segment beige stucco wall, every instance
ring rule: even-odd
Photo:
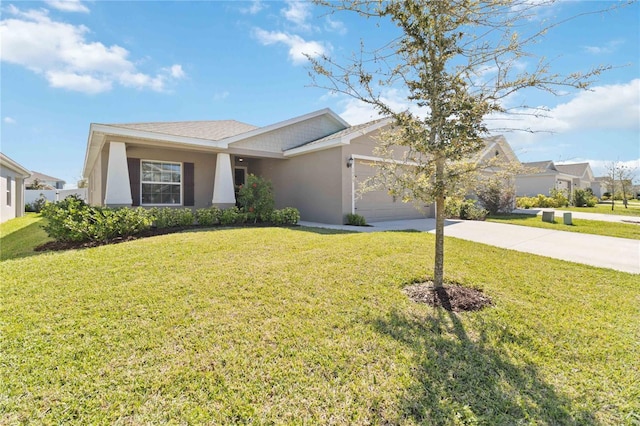
[[[516,192],[517,196],[525,196],[532,197],[539,194],[548,195],[550,194],[550,190],[556,187],[556,175],[530,175],[526,176],[516,176]]]
[[[326,223],[342,223],[345,209],[343,202],[342,192],[343,180],[342,169],[347,167],[343,165],[341,148],[339,147],[281,160],[271,159],[262,159],[248,172],[260,175],[272,181],[274,187],[276,208],[289,206],[299,208],[302,220]]]
[[[195,203],[194,208],[210,207],[213,195],[213,189],[216,160],[216,154],[193,151],[182,151],[136,144],[129,142],[126,146],[127,158],[139,158],[143,160],[149,160],[194,163],[194,193]],[[94,166],[89,175],[89,202],[94,205],[103,205],[106,187],[106,179],[108,167],[108,142],[103,148]]]
[[[24,213],[24,180],[21,175],[6,167],[0,167],[0,223],[23,215]],[[7,188],[7,178],[10,177],[10,182],[11,188]],[[7,204],[8,192],[10,189],[10,204]]]

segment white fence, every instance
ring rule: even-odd
[[[46,190],[25,190],[25,204],[30,204],[42,196],[49,201],[53,202],[60,201],[64,200],[67,196],[75,194],[82,198],[82,199],[87,200],[88,196],[88,188],[79,188],[75,189],[68,189]]]

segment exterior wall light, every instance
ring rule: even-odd
[[[346,163],[347,168],[351,168],[353,166],[354,160],[351,156]]]

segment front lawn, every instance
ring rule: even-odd
[[[455,282],[482,289],[495,305],[479,312],[455,314],[410,302],[401,288],[425,277],[426,265],[432,265],[434,235],[426,233],[404,232],[350,234],[329,234],[311,229],[248,228],[186,232],[82,250],[44,253],[0,262],[0,323],[0,424],[199,424],[206,423],[229,424],[632,424],[640,419],[640,380],[638,334],[640,291],[637,275],[569,263],[450,238],[446,242],[446,274]]]
[[[598,204],[593,207],[565,207],[559,208],[556,210],[567,211],[571,211],[589,213],[611,214],[615,215],[634,216],[640,217],[640,204],[633,201],[629,201],[628,208],[625,208],[621,201],[615,201],[614,210],[611,209],[611,204]]]
[[[0,224],[0,261],[13,258],[31,256],[37,254],[33,250],[35,247],[51,240],[42,228],[44,220],[39,214],[31,213],[27,213],[23,216]]]
[[[525,214],[510,214],[508,215],[497,215],[487,217],[486,221],[526,226],[572,232],[632,239],[640,239],[640,225],[601,221],[578,219],[572,219],[572,225],[564,225],[562,216],[556,217],[555,223],[543,222],[541,216],[536,216]]]

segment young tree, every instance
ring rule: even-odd
[[[404,200],[436,201],[436,232],[434,270],[434,284],[437,289],[443,287],[444,269],[444,214],[445,198],[456,181],[467,168],[461,165],[485,146],[483,140],[489,133],[486,118],[495,113],[505,113],[504,99],[519,90],[533,88],[555,93],[559,89],[588,87],[590,78],[604,70],[602,66],[585,73],[576,73],[565,76],[552,73],[548,62],[543,57],[533,71],[522,70],[519,65],[522,58],[532,56],[528,49],[554,25],[536,29],[529,33],[520,33],[536,9],[544,2],[493,0],[482,1],[462,0],[435,1],[413,0],[384,1],[362,0],[325,1],[315,0],[335,11],[351,11],[380,23],[394,24],[398,31],[379,49],[365,50],[363,41],[360,53],[343,63],[326,55],[316,60],[312,58],[314,85],[351,96],[374,107],[380,114],[393,118],[392,131],[384,133],[380,150],[388,152],[393,145],[405,148],[402,161],[380,163],[392,194],[400,193]],[[398,110],[380,94],[384,88],[393,88],[405,93],[409,108]]]
[[[624,207],[628,209],[628,202],[627,195],[631,190],[633,178],[635,177],[635,169],[620,162],[611,162],[606,164],[608,182],[611,182],[612,206],[612,211],[614,209],[616,189],[620,189]]]

